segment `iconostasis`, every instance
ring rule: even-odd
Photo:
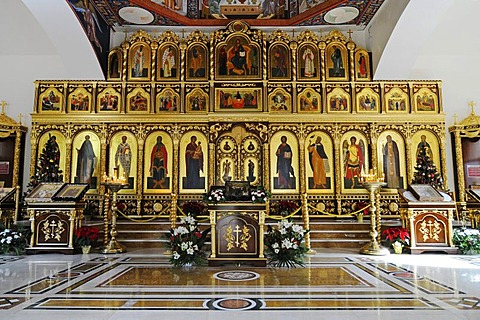
[[[362,175],[372,172],[385,178],[388,186],[382,197],[381,207],[385,215],[398,215],[398,189],[406,188],[413,176],[418,147],[428,145],[435,164],[446,180],[445,126],[440,81],[372,81],[370,54],[337,30],[323,37],[307,30],[293,37],[280,30],[268,34],[235,20],[225,28],[208,34],[196,30],[184,37],[168,31],[155,37],[141,30],[110,51],[107,81],[37,81],[34,113],[32,117],[32,153],[38,157],[48,136],[54,135],[60,148],[60,164],[66,182],[91,184],[86,198],[99,202],[105,193],[101,177],[117,174],[124,176],[129,186],[118,194],[127,215],[167,215],[172,196],[185,201],[199,199],[214,185],[224,185],[226,181],[249,181],[251,185],[265,187],[277,199],[298,199],[304,194],[319,214],[347,214],[355,210],[359,199],[367,199],[368,194],[358,181]],[[32,156],[31,175],[36,160]]]

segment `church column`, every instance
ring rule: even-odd
[[[137,203],[137,215],[141,215],[141,200],[143,192],[142,185],[143,187],[143,182],[145,166],[144,161],[145,134],[143,125],[140,125],[136,134],[138,141],[138,148],[137,167],[137,171],[136,175],[137,179],[137,194],[138,198]]]
[[[300,194],[304,194],[305,193],[307,188],[306,187],[308,179],[306,175],[305,164],[306,164],[305,143],[306,135],[304,129],[305,129],[303,125],[302,125],[300,129],[301,132],[299,136],[299,172],[300,186],[299,191],[300,189]]]
[[[355,44],[352,40],[351,42],[351,31],[349,31],[350,39],[348,40],[350,40],[347,44],[347,49],[348,47],[350,58],[349,56],[350,64],[349,68],[350,70],[350,80],[353,81],[355,80]]]
[[[337,182],[335,185],[335,191],[337,203],[337,212],[342,212],[341,202],[340,198],[341,192],[341,186],[343,182],[343,178],[341,168],[342,164],[340,161],[334,167],[335,172],[334,177],[338,177]],[[340,150],[341,146],[340,144],[341,140],[341,136],[340,127],[338,124],[335,124],[332,129],[332,133],[334,145],[334,159],[341,159],[340,154],[341,154]]]
[[[413,129],[411,125],[407,124],[404,131],[406,136],[405,141],[406,162],[407,176],[407,186],[413,179],[413,169],[414,165],[412,165],[413,161],[417,162],[416,161],[416,159],[412,159],[411,153],[412,133],[411,135],[412,129]]]
[[[207,187],[215,185],[215,158],[216,157],[215,152],[215,145],[213,142],[209,142],[208,164],[207,171],[208,179],[208,183]],[[205,191],[208,192],[208,190]]]
[[[446,152],[446,147],[445,149],[446,143],[446,139],[445,130],[441,130],[440,134],[439,135],[441,150],[441,155],[440,153],[441,159],[441,163],[442,165],[441,172],[443,180],[443,184],[446,188],[448,185],[447,167]]]
[[[458,190],[459,197],[458,201],[460,202],[464,202],[466,201],[465,192],[465,174],[464,169],[459,169],[464,167],[462,151],[462,143],[460,133],[460,131],[456,130],[455,129],[454,134],[455,154],[454,154],[456,161],[456,167],[458,168],[457,172]],[[446,183],[445,186],[447,186]]]
[[[21,145],[22,131],[20,130],[16,130],[15,133],[15,145],[14,156],[13,171],[14,173],[12,179],[12,187],[16,187],[19,183],[19,176],[20,175],[16,174],[20,172],[20,163]]]
[[[33,124],[32,124],[30,140],[31,140],[31,152],[30,173],[30,177],[34,176],[36,169],[37,157],[38,147],[39,129],[37,125]]]
[[[71,171],[72,148],[72,141],[71,137],[66,137],[65,142],[66,140],[66,149],[65,162],[64,181],[66,182],[70,182],[72,178],[70,177],[72,176]]]
[[[273,187],[269,184],[271,183],[270,178],[271,171],[270,167],[270,163],[269,158],[270,160],[270,154],[269,156],[270,150],[268,142],[264,142],[263,145],[263,168],[264,168],[263,172],[263,176],[264,186],[265,190],[270,190],[271,192],[271,187]]]

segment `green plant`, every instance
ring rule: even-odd
[[[14,228],[6,228],[0,232],[0,249],[2,254],[10,254],[19,255],[23,253],[25,249],[28,244],[29,232],[20,228],[12,227]]]
[[[304,261],[305,255],[308,250],[305,243],[305,235],[309,232],[301,226],[292,222],[290,219],[283,219],[278,222],[275,228],[269,225],[264,239],[266,248],[265,252],[269,263],[270,264],[275,267],[289,267],[304,266]]]
[[[398,242],[402,245],[407,247],[410,243],[410,235],[409,231],[405,228],[401,227],[391,227],[382,231],[381,238],[382,236],[382,243],[388,248],[392,248],[392,244],[396,242]]]
[[[76,247],[80,247],[92,245],[95,245],[96,241],[99,239],[100,231],[97,227],[93,226],[84,226],[79,228],[74,231],[74,244]]]
[[[462,227],[463,228],[458,228],[454,230],[453,237],[453,242],[458,248],[462,254],[480,254],[480,230]]]
[[[206,262],[206,253],[203,248],[208,230],[201,232],[198,226],[198,223],[196,219],[190,215],[181,218],[179,227],[170,229],[169,242],[169,247],[171,250],[172,254],[169,260],[176,267],[187,265],[200,265]]]

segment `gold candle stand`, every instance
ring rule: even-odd
[[[380,216],[377,210],[376,206],[376,202],[377,192],[381,187],[386,185],[386,183],[381,181],[369,181],[363,183],[363,187],[370,192],[370,197],[370,210],[369,208],[371,222],[370,231],[370,235],[371,239],[369,243],[361,248],[360,251],[361,254],[376,255],[387,255],[390,253],[388,249],[382,246],[378,242],[377,221],[380,221]]]
[[[111,214],[111,221],[110,240],[105,246],[102,251],[102,252],[106,254],[117,253],[122,253],[126,252],[126,247],[120,244],[116,239],[117,232],[116,228],[117,212],[117,195],[118,191],[128,186],[128,184],[123,181],[107,181],[100,183],[107,187],[111,192],[112,197],[110,210]],[[105,219],[106,225],[106,230],[108,227],[108,219]],[[108,215],[108,211],[106,211],[105,215]],[[109,199],[109,194],[107,199]]]

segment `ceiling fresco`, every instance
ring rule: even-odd
[[[134,25],[155,26],[224,26],[233,20],[241,19],[253,26],[327,26],[332,25],[355,26],[359,28],[365,28],[386,0],[77,0],[69,0],[73,2],[77,2],[77,6],[94,6],[110,27],[125,27]]]

